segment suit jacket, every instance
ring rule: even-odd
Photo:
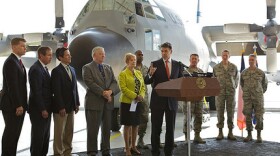
[[[102,64],[103,66],[104,71],[105,75],[105,81],[104,79],[100,71],[99,72],[98,64],[94,61],[83,66],[82,71],[82,73],[83,79],[87,87],[87,92],[85,98],[85,109],[94,110],[104,110],[102,109],[113,110],[114,108],[114,100],[113,96],[119,93],[119,88],[112,69],[110,65],[106,64]],[[107,98],[106,100],[103,96],[103,91],[106,90],[112,90],[112,101],[111,103],[107,103]]]
[[[30,89],[29,98],[29,112],[41,112],[44,110],[48,110],[46,111],[51,112],[52,95],[51,86],[51,79],[50,74],[49,74],[38,60],[38,61],[35,62],[31,67],[28,74],[29,76]]]
[[[119,78],[119,85],[122,93],[120,97],[120,102],[127,103],[129,103],[130,104],[134,98],[135,99],[137,96],[137,94],[135,92],[135,81],[134,77],[132,73],[129,69],[126,68],[125,70],[120,73]],[[137,78],[140,82],[140,88],[138,96],[139,95],[141,95],[144,99],[145,95],[145,86],[142,74],[141,75],[141,71],[137,70],[134,70],[134,73]]]
[[[54,98],[52,109],[54,113],[59,113],[60,110],[64,108],[68,114],[69,113],[72,112],[77,107],[80,105],[78,92],[77,87],[77,81],[75,71],[75,69],[69,65],[72,76],[72,82],[64,66],[60,63],[59,65],[52,70],[51,77],[52,90]]]
[[[175,98],[167,97],[163,97],[158,95],[154,89],[157,85],[158,84],[163,82],[168,81],[168,77],[167,77],[165,65],[163,60],[162,58],[158,60],[151,63],[154,65],[152,66],[157,67],[157,68],[155,72],[151,78],[148,73],[146,77],[145,78],[145,83],[147,84],[151,84],[152,88],[151,98],[150,107],[152,109],[165,109],[165,104],[167,103],[170,110],[174,110],[177,111],[178,107],[178,103],[176,99]],[[182,73],[182,68],[178,61],[172,60],[171,61],[172,65],[171,66],[171,70],[170,79],[175,79],[183,76]]]
[[[26,84],[27,80],[26,75],[26,71],[24,67],[22,68],[17,57],[12,53],[6,60],[3,67],[3,90],[2,88],[3,93],[2,102],[1,100],[0,108],[2,111],[9,112],[15,112],[17,108],[21,106],[26,110],[27,108],[27,89]]]

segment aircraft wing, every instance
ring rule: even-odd
[[[243,48],[245,48],[245,52],[252,53],[254,44],[256,44],[256,46],[258,46],[257,41],[258,43],[258,34],[257,32],[253,32],[240,34],[225,34],[223,29],[223,25],[219,26],[206,26],[202,28],[202,34],[208,48],[208,50],[218,55],[225,49],[229,50],[232,56],[233,55],[240,56],[240,52],[241,52]],[[260,51],[262,51],[261,48]]]

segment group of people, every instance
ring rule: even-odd
[[[248,136],[244,138],[244,142],[252,141],[252,137],[251,132],[253,130],[252,121],[252,113],[255,113],[256,122],[257,138],[256,143],[262,143],[261,132],[263,128],[264,100],[263,95],[266,91],[268,82],[267,78],[265,74],[262,70],[257,67],[257,56],[253,54],[249,54],[249,67],[242,71],[240,78],[236,65],[230,62],[229,61],[230,54],[228,50],[224,50],[222,53],[222,62],[213,67],[213,75],[217,78],[221,88],[220,94],[216,98],[215,102],[216,102],[217,115],[218,121],[217,126],[219,129],[219,133],[216,139],[221,141],[224,137],[223,133],[224,121],[224,112],[226,108],[227,114],[227,124],[229,129],[227,138],[230,140],[236,140],[236,138],[233,134],[232,131],[234,127],[233,121],[234,117],[234,111],[236,103],[235,98],[236,89],[240,80],[240,85],[243,91],[243,98],[244,104],[243,113],[246,118],[246,128],[248,132]]]
[[[0,108],[2,112],[5,123],[5,126],[2,138],[2,156],[15,156],[17,151],[17,145],[22,128],[26,111],[28,111],[32,127],[31,128],[31,139],[30,152],[32,156],[47,155],[49,146],[50,133],[51,117],[53,112],[54,128],[54,140],[53,147],[55,155],[71,155],[72,147],[72,142],[74,126],[74,114],[78,112],[80,103],[78,93],[76,76],[74,68],[69,65],[71,62],[71,56],[69,50],[66,48],[58,48],[55,53],[57,58],[61,63],[53,69],[51,74],[49,73],[47,65],[51,62],[53,53],[51,48],[47,47],[40,47],[38,50],[38,59],[31,67],[28,73],[30,87],[29,98],[29,102],[27,102],[27,74],[26,69],[20,57],[26,54],[26,40],[22,38],[13,38],[11,41],[12,52],[5,62],[3,68],[3,79],[2,98]]]
[[[152,62],[149,68],[142,64],[143,58],[143,52],[139,50],[134,53],[127,53],[124,58],[126,66],[120,73],[117,81],[111,66],[104,63],[106,55],[103,47],[95,47],[92,51],[92,61],[82,67],[82,77],[86,86],[85,105],[85,114],[87,126],[87,155],[92,156],[98,155],[98,133],[101,126],[101,151],[103,156],[110,156],[110,143],[111,117],[114,106],[114,96],[120,92],[120,120],[124,128],[123,134],[125,145],[124,151],[126,155],[139,155],[143,154],[136,148],[147,148],[143,140],[146,133],[149,111],[149,107],[151,114],[151,151],[154,156],[160,156],[160,135],[162,131],[163,118],[165,115],[166,128],[164,152],[166,156],[172,156],[174,147],[174,133],[178,103],[175,98],[159,96],[154,89],[159,83],[182,77],[185,73],[204,72],[197,66],[199,59],[199,54],[191,54],[189,59],[190,65],[188,69],[183,69],[181,62],[171,59],[172,51],[172,45],[168,42],[161,44],[161,58]],[[32,156],[47,155],[49,145],[51,116],[53,112],[54,128],[54,141],[53,145],[54,155],[71,155],[74,121],[74,114],[78,112],[80,104],[75,69],[69,65],[71,61],[71,56],[68,48],[58,48],[55,53],[56,57],[61,63],[53,69],[50,76],[47,66],[52,61],[52,49],[48,47],[39,47],[38,52],[38,60],[31,67],[28,74],[30,87],[29,102],[27,106],[27,74],[20,57],[26,53],[26,40],[21,38],[13,38],[11,44],[13,53],[6,59],[3,68],[3,82],[2,99],[0,107],[5,121],[5,127],[2,138],[2,156],[16,155],[18,141],[21,131],[26,111],[28,111],[32,125],[31,132],[31,142],[30,151]],[[252,121],[251,116],[253,109],[257,120],[257,127],[258,133],[257,142],[261,142],[261,131],[263,127],[263,94],[267,88],[267,80],[263,71],[256,67],[256,55],[249,55],[249,61],[250,67],[241,72],[240,84],[243,90],[244,108],[243,112],[246,117],[248,135],[243,141],[251,141]],[[236,140],[232,132],[235,103],[235,91],[239,81],[239,74],[236,66],[228,61],[230,54],[226,49],[222,54],[222,62],[216,65],[213,72],[221,87],[221,92],[216,98],[216,103],[219,133],[217,140],[223,139],[224,115],[225,107],[227,111],[227,121],[229,130],[228,139]],[[195,133],[194,142],[199,143],[206,143],[200,136],[202,121],[203,101],[195,101],[190,104],[194,120],[194,129]],[[187,134],[186,121],[187,123],[186,104],[184,104],[184,133]],[[151,98],[149,105],[147,87],[148,83],[152,85]],[[139,137],[136,146],[137,133]]]

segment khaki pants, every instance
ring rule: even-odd
[[[74,125],[74,113],[72,110],[72,112],[67,114],[63,117],[61,117],[58,113],[54,113],[53,118],[54,116],[54,141],[53,145],[54,155],[65,156],[71,156],[72,146],[73,131]]]

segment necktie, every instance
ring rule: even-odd
[[[49,77],[51,75],[49,74],[47,66],[44,67]]]
[[[103,78],[104,79],[105,79],[105,75],[104,70],[102,64],[100,64],[98,65],[99,71],[100,71]]]
[[[21,59],[19,59],[19,62],[23,72],[24,72],[24,67]]]
[[[170,77],[169,68],[168,64],[168,60],[165,61],[166,73],[169,81]]]
[[[68,64],[66,67],[66,69],[68,74],[71,81],[72,81],[72,75]]]

